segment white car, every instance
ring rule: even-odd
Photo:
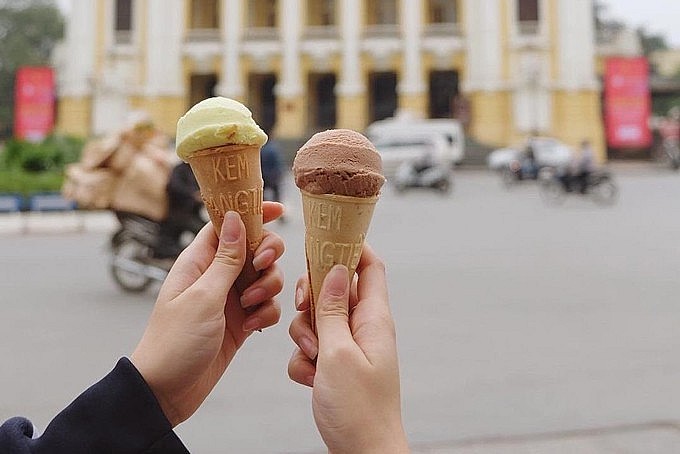
[[[374,145],[382,157],[383,171],[387,179],[393,178],[399,166],[406,161],[419,161],[428,158],[432,159],[434,163],[445,165],[448,169],[452,167],[454,163],[449,153],[448,145],[445,138],[438,134],[416,135],[411,134],[407,135],[398,135],[386,136],[379,138],[374,141]]]
[[[571,147],[564,143],[554,138],[546,137],[535,137],[530,140],[537,164],[541,167],[549,166],[557,168],[567,166],[571,161],[573,155]],[[492,170],[500,170],[509,166],[512,161],[519,159],[526,148],[527,144],[521,147],[509,147],[497,149],[490,153],[487,158],[487,165]]]

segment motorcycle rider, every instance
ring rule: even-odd
[[[578,184],[578,188],[582,194],[586,194],[588,187],[588,181],[595,167],[595,159],[593,150],[590,142],[588,139],[584,139],[581,143],[580,150],[575,161],[575,170],[574,181]]]
[[[169,269],[183,248],[180,243],[181,235],[185,232],[192,232],[195,236],[205,223],[200,214],[203,204],[198,183],[188,163],[182,161],[173,168],[166,187],[168,198],[168,215],[160,224],[159,235],[153,253],[153,260],[155,264],[165,269]]]

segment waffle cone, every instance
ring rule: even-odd
[[[245,265],[235,284],[239,294],[258,279],[259,274],[252,265],[253,256],[262,239],[263,218],[262,214],[263,186],[260,163],[260,146],[227,145],[200,150],[187,159],[197,179],[202,197],[215,230],[219,236],[226,211],[238,212],[245,225],[247,246]]]
[[[348,268],[351,281],[358,265],[364,242],[378,197],[356,197],[328,194],[319,195],[301,191],[305,226],[305,247],[306,261],[311,293],[310,296],[312,329],[316,332],[315,308],[318,300],[324,278],[333,266],[337,264],[343,264]]]

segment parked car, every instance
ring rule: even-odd
[[[464,157],[465,139],[462,126],[459,121],[451,119],[424,119],[414,118],[407,115],[404,115],[377,121],[368,126],[366,130],[367,137],[373,142],[384,142],[390,138],[399,137],[399,140],[405,141],[410,138],[418,138],[422,143],[423,137],[435,135],[444,139],[444,145],[443,154],[449,162],[456,164],[461,162]]]
[[[383,167],[383,172],[388,180],[393,179],[400,165],[405,162],[416,162],[425,160],[426,157],[430,157],[434,162],[450,169],[453,165],[453,161],[450,154],[450,149],[444,137],[438,134],[414,134],[403,131],[398,134],[381,136],[373,141],[376,148],[381,155]]]
[[[548,137],[533,137],[529,142],[517,147],[509,147],[497,149],[490,153],[487,158],[487,164],[490,169],[500,171],[510,166],[513,161],[519,161],[524,151],[530,143],[531,144],[538,167],[549,167],[560,168],[568,165],[572,158],[572,150],[570,146],[554,138]]]

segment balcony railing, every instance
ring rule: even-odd
[[[244,39],[253,40],[275,40],[279,39],[279,30],[275,27],[262,27],[250,26],[245,29],[244,34]]]
[[[518,21],[518,30],[520,35],[529,36],[538,35],[540,31],[540,21]]]
[[[216,28],[212,28],[208,29],[188,29],[186,40],[189,42],[215,42],[220,40],[220,30]]]
[[[382,37],[395,38],[399,36],[399,26],[396,24],[372,24],[366,26],[364,32],[365,37]]]
[[[304,30],[304,39],[337,39],[339,36],[339,31],[336,25],[328,25],[326,26],[306,26]]]
[[[426,36],[461,36],[461,26],[457,23],[430,23],[425,26],[424,32]]]
[[[114,33],[114,43],[117,45],[128,45],[132,44],[132,30],[116,30]]]

